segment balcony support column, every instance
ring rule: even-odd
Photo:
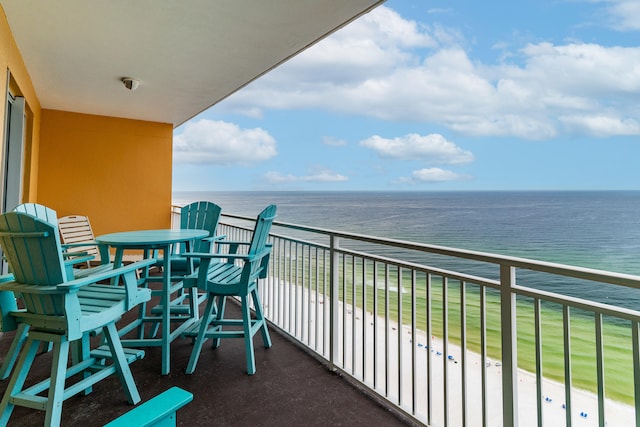
[[[516,294],[511,291],[516,282],[516,276],[515,267],[501,263],[500,270],[501,294],[501,333],[502,371],[503,411],[503,426],[517,426],[518,422],[517,405],[518,407],[517,384],[517,342],[516,319]]]
[[[329,321],[330,345],[329,360],[331,369],[335,370],[335,363],[339,358],[339,341],[340,337],[339,328],[340,328],[339,321],[339,254],[338,250],[339,246],[339,238],[334,235],[330,235],[330,242],[330,303],[329,311],[330,316]]]

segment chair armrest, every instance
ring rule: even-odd
[[[224,235],[218,235],[216,236],[212,236],[204,238],[201,240],[206,240],[212,242],[216,241],[220,241],[226,238],[228,236]]]
[[[154,426],[157,425],[175,425],[175,418],[171,424],[167,421],[175,415],[176,411],[188,403],[192,401],[193,397],[192,393],[175,386],[130,410],[114,420],[105,425],[104,427]]]
[[[250,242],[242,241],[233,241],[226,240],[218,242],[218,244],[235,245],[241,245],[246,246],[250,245]]]
[[[69,293],[76,292],[82,287],[119,276],[154,264],[155,259],[147,259],[130,264],[111,270],[105,270],[57,285],[45,286],[41,285],[25,284],[13,281],[5,282],[0,282],[0,290],[7,290],[20,293],[21,292],[36,294],[59,294],[62,292]]]
[[[90,261],[96,258],[92,255],[88,255],[83,252],[79,252],[74,254],[63,254],[64,258],[64,265],[73,265],[85,263]]]
[[[101,281],[109,279],[149,266],[154,265],[157,261],[154,259],[145,259],[110,270],[103,270],[97,273],[88,275],[59,285],[56,287],[64,289],[77,289],[81,287]]]
[[[72,247],[76,247],[93,246],[98,246],[98,243],[93,241],[89,241],[87,242],[67,243],[62,243],[61,246],[64,249]]]
[[[215,258],[220,259],[249,259],[250,256],[247,254],[223,254],[213,253],[191,252],[185,253],[180,255],[187,258],[200,258],[202,259],[207,258],[211,259]]]

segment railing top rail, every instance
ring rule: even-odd
[[[505,265],[517,268],[538,271],[570,277],[640,289],[640,276],[628,274],[562,264],[483,252],[422,243],[412,242],[397,239],[385,238],[321,228],[290,223],[274,221],[273,226],[280,227],[334,237],[418,251],[500,265]],[[222,213],[224,217],[249,221],[253,222],[254,218],[234,214]]]

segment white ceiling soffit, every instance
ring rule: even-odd
[[[169,123],[178,126],[349,22],[383,2],[378,0],[130,0],[0,0],[10,26],[43,108]],[[138,89],[130,92],[120,81],[124,76],[140,80]]]

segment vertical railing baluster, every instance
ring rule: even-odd
[[[309,346],[311,346],[312,340],[312,330],[311,326],[312,310],[312,285],[311,281],[312,277],[312,248],[309,246],[306,251],[307,255],[303,255],[307,268],[305,277],[307,278],[306,282],[307,296],[307,319],[306,323],[307,329],[307,342]],[[305,282],[303,279],[303,288]]]
[[[352,375],[356,375],[356,356],[357,358],[356,344],[357,340],[356,339],[357,334],[356,333],[357,330],[356,325],[356,311],[357,307],[356,292],[356,264],[357,264],[355,256],[352,256],[352,271],[351,278],[352,282],[351,293],[352,293],[351,298],[352,327],[352,341],[351,345],[352,351],[351,350],[352,360]]]
[[[466,352],[467,346],[466,305],[466,283],[461,280],[460,285],[460,330],[461,337],[460,339],[461,357],[461,379],[462,419],[462,426],[468,426],[467,390],[467,373]]]
[[[379,311],[378,302],[378,263],[374,259],[373,266],[373,313],[372,317],[373,329],[373,352],[374,350],[373,359],[373,386],[374,390],[377,390],[378,384],[378,377],[377,373],[378,367],[378,320],[378,309]]]
[[[604,365],[604,355],[603,332],[603,321],[601,313],[596,312],[594,318],[595,325],[596,353],[596,367],[597,385],[598,409],[599,425],[604,427],[605,423],[605,388]]]
[[[300,311],[302,302],[298,302],[300,298],[300,270],[301,272],[300,263],[300,243],[296,243],[295,258],[293,264],[293,275],[294,279],[293,284],[293,295],[295,306],[294,314],[295,318],[295,327],[294,329],[296,338],[300,332],[302,338],[302,331],[298,332],[299,330],[298,328],[302,329],[301,316],[302,315]]]
[[[330,235],[330,291],[329,319],[330,359],[330,365],[332,369],[335,369],[340,336],[338,332],[339,324],[338,313],[339,295],[338,283],[339,281],[339,271],[338,267],[339,259],[338,247],[339,243],[339,238],[334,235]]]
[[[542,354],[541,307],[540,299],[534,299],[534,317],[535,351],[536,373],[536,387],[537,423],[539,427],[543,427],[542,389],[543,373]]]
[[[331,308],[332,300],[330,296],[331,291],[326,288],[331,288],[331,283],[332,271],[331,260],[328,264],[327,259],[328,254],[327,250],[322,250],[323,260],[322,291],[323,302],[322,313],[323,311],[322,340],[322,345],[323,355],[327,356],[327,350],[331,355],[331,344],[326,341],[331,340],[330,336],[332,317]],[[327,275],[329,278],[329,286],[327,286]],[[330,354],[328,358],[332,358]]]
[[[292,324],[293,312],[294,304],[292,303],[293,299],[293,290],[292,286],[293,280],[293,241],[290,241],[289,244],[288,271],[287,290],[287,295],[288,299],[287,301],[288,309],[288,314],[287,325],[289,333],[295,335],[291,330],[295,330],[295,327],[292,328]]]
[[[277,273],[278,277],[276,289],[275,301],[277,301],[276,306],[277,324],[283,329],[283,319],[282,315],[283,305],[281,300],[282,296],[282,285],[283,287],[282,278],[283,278],[282,271],[282,263],[286,261],[286,251],[282,249],[285,243],[282,239],[278,244],[278,250],[280,254],[277,265]]]
[[[486,287],[481,285],[480,290],[480,340],[481,362],[481,389],[482,397],[481,395],[482,413],[482,427],[488,427],[488,405],[487,398],[488,400],[487,385],[487,345],[486,322]]]
[[[362,360],[362,381],[365,382],[367,377],[366,375],[367,369],[368,340],[367,339],[367,323],[368,319],[367,312],[367,300],[366,296],[367,292],[367,277],[366,273],[367,269],[367,261],[363,257],[362,262],[362,352],[361,356]]]
[[[442,276],[442,320],[443,360],[443,393],[444,425],[445,427],[449,426],[449,390],[447,356],[448,354],[448,279],[446,276]]]
[[[417,335],[416,314],[416,300],[417,296],[416,291],[417,282],[416,275],[416,270],[412,268],[411,273],[411,341],[410,339],[411,347],[411,353],[412,379],[411,386],[411,404],[412,414],[416,415],[417,407],[417,387],[416,385],[418,381],[417,374],[417,346],[416,339]]]
[[[564,363],[565,409],[566,427],[571,427],[572,423],[572,419],[571,415],[572,411],[571,393],[572,383],[571,354],[571,339],[570,316],[570,311],[569,306],[563,304],[563,331]]]
[[[346,277],[348,265],[347,259],[347,255],[343,253],[342,258],[342,277],[341,281],[342,293],[342,318],[341,316],[342,324],[342,329],[341,333],[342,335],[342,339],[341,366],[342,368],[346,368],[347,361],[346,360],[347,338],[347,286]]]
[[[428,272],[426,275],[426,296],[425,294],[426,301],[425,308],[427,343],[426,372],[427,370],[427,425],[431,425],[433,417],[433,401],[432,397],[433,393],[432,380],[433,379],[432,372],[432,356],[433,346],[432,311],[432,275]]]
[[[390,355],[389,350],[389,333],[390,328],[389,297],[389,264],[385,262],[385,271],[384,275],[385,293],[384,301],[385,319],[385,330],[384,334],[385,342],[385,396],[388,397],[389,395],[389,359]]]
[[[314,310],[315,316],[315,323],[314,348],[317,353],[319,348],[318,342],[319,338],[319,327],[320,323],[319,314],[319,288],[320,284],[319,275],[319,249],[314,247],[314,256],[315,276],[314,274],[315,282],[315,290],[314,288],[315,302]],[[321,354],[325,354],[323,350]]]
[[[397,367],[397,380],[398,388],[397,392],[398,400],[398,405],[402,405],[402,393],[403,379],[402,374],[403,358],[402,327],[403,323],[402,310],[402,268],[398,266],[397,269],[397,296],[398,300],[397,305],[398,312],[397,335],[397,356],[398,360]]]
[[[516,280],[516,275],[515,268],[506,264],[500,264],[500,278],[501,286],[500,293],[501,313],[502,373],[503,403],[503,426],[518,426],[517,404],[518,400],[517,393],[517,343],[516,320],[516,294],[512,292],[512,288],[515,284]]]

